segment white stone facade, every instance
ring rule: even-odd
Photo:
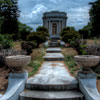
[[[67,15],[65,12],[53,11],[49,12],[47,12],[43,14],[43,26],[47,28],[49,32],[50,37],[55,36],[60,36],[60,34],[63,28],[66,27]]]

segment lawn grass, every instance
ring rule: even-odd
[[[34,49],[32,54],[31,55],[32,59],[29,65],[27,66],[30,67],[29,70],[27,68],[29,75],[29,77],[33,76],[36,72],[37,73],[41,65],[44,60],[43,61],[43,57],[45,54],[45,49],[43,48],[37,48],[39,49]],[[31,70],[30,71],[30,69],[31,69]]]
[[[80,68],[76,63],[74,59],[74,55],[65,55],[65,63],[68,67],[68,69],[69,69],[71,74],[74,76],[76,76],[77,72],[81,69]]]
[[[88,39],[86,40],[87,44],[91,45],[92,44],[100,44],[100,39],[93,38],[95,39]]]
[[[66,65],[67,65],[70,72],[73,76],[75,76],[77,72],[80,68],[79,65],[78,67],[74,59],[74,56],[78,54],[77,53],[75,49],[71,48],[62,48],[62,52],[65,58],[65,61],[64,61]]]
[[[21,50],[21,41],[19,42],[13,42],[13,49],[20,50]]]
[[[37,73],[43,61],[43,56],[44,56],[46,52],[46,48],[41,48],[43,47],[39,48],[33,49],[33,51],[31,55],[30,55],[32,59],[31,60],[30,64],[25,67],[25,68],[28,72],[30,78],[32,76],[36,73]],[[14,44],[13,49],[20,50],[21,50],[21,41],[20,42],[16,42],[12,43]]]
[[[78,54],[77,53],[73,48],[62,48],[62,52],[65,57],[65,64],[67,65],[70,72],[74,77],[80,69],[81,69],[79,65],[77,65],[74,59],[74,56]],[[92,69],[96,74],[98,79],[100,79],[100,66],[97,67],[93,69],[92,67]]]

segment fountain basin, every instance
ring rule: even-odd
[[[100,57],[99,56],[89,55],[77,55],[79,56],[74,56],[74,58],[77,63],[78,64],[83,67],[83,71],[89,71],[89,68],[92,67],[96,66],[99,62],[100,61]]]
[[[24,66],[28,64],[29,64],[29,63],[31,60],[31,56],[21,55],[18,55],[14,56],[7,56],[6,58],[6,62],[8,66],[14,68],[15,71],[22,72],[24,70]]]

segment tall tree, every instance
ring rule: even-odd
[[[11,5],[11,1],[9,0],[7,2],[4,0],[0,0],[0,35],[1,33],[1,27],[3,23],[4,19],[3,13],[5,9],[4,8],[8,3],[9,7]]]
[[[80,38],[80,34],[76,31],[74,27],[66,27],[62,30],[61,35],[61,39],[66,43],[72,44],[73,40],[74,42],[75,40]]]
[[[1,17],[5,18],[4,19],[3,22],[1,26],[1,33],[5,34],[6,33],[11,34],[15,34],[15,35],[18,39],[18,22],[19,12],[17,2],[18,4],[18,0],[2,0],[0,9],[1,13]]]
[[[49,36],[48,29],[43,26],[39,26],[36,30],[37,32],[41,32],[41,34],[45,35],[47,38]]]
[[[91,28],[91,23],[89,22],[88,24],[81,29],[79,31],[80,35],[85,39],[93,37],[92,36],[91,32],[92,26]]]
[[[20,22],[18,22],[19,35],[20,39],[25,40],[26,40],[27,37],[33,30],[31,27],[25,24],[23,24]]]
[[[96,0],[95,2],[90,3],[91,7],[90,12],[90,19],[92,26],[92,30],[91,31],[93,36],[98,37],[100,37],[100,0]]]

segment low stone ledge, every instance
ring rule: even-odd
[[[95,73],[85,74],[82,73],[78,73],[79,87],[81,91],[84,95],[85,96],[85,100],[100,100],[100,95],[97,89],[96,84],[96,77]]]
[[[23,93],[23,91],[25,87],[25,83],[28,77],[28,74],[26,70],[24,73],[11,73],[9,74],[8,87],[6,92],[0,99],[1,100],[19,100],[19,96],[22,91]]]

